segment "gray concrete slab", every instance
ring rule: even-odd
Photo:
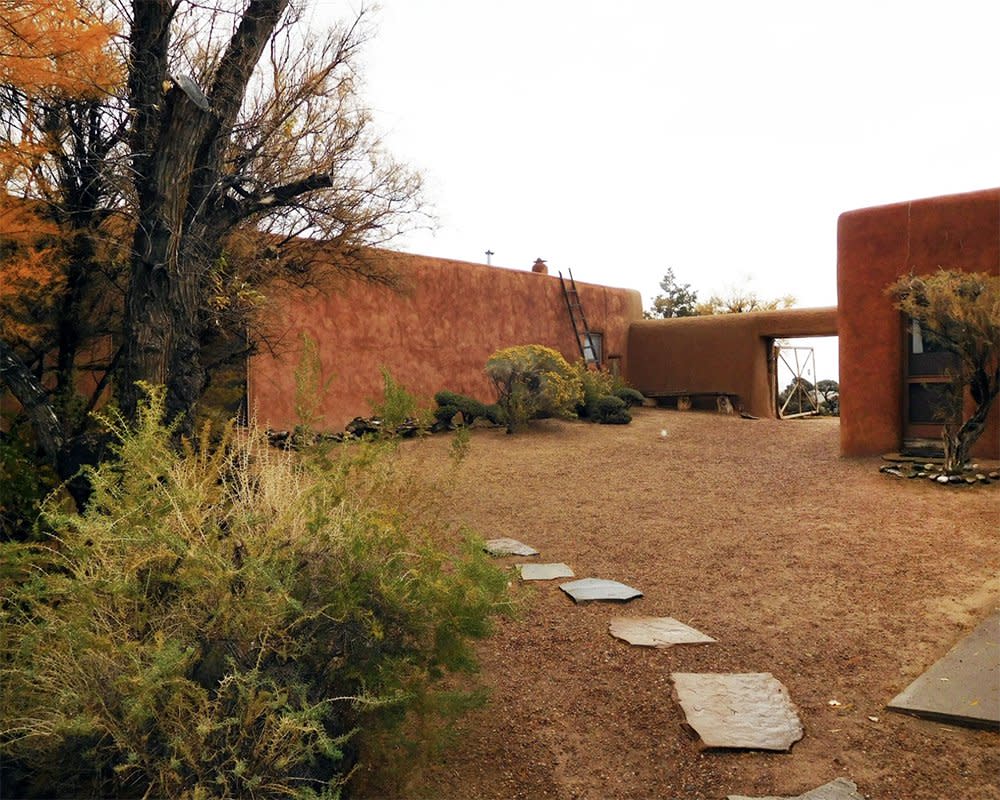
[[[786,688],[769,673],[671,673],[677,699],[685,714],[687,723],[699,736],[705,748],[748,749],[786,751],[805,734]]]
[[[574,577],[575,574],[572,569],[563,563],[547,563],[543,564],[523,564],[519,565],[521,579],[526,581],[533,580],[551,580],[561,578]]]
[[[784,796],[752,797],[737,795],[729,795],[726,800],[865,800],[864,796],[858,792],[856,784],[845,778],[837,778],[837,779],[800,795],[794,796]]]
[[[502,537],[488,540],[484,543],[484,547],[485,551],[494,556],[508,556],[512,555],[521,556],[531,556],[538,555],[539,551],[513,538]]]
[[[567,593],[576,603],[599,601],[612,601],[625,602],[642,596],[641,592],[620,582],[604,579],[587,578],[560,585],[560,589]]]
[[[890,710],[948,723],[1000,730],[1000,609],[997,609],[939,660],[891,701],[887,707]]]
[[[610,620],[609,629],[611,635],[624,640],[633,645],[663,648],[679,644],[701,644],[714,643],[716,640],[670,617],[650,617],[617,617]]]

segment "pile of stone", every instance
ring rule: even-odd
[[[946,472],[940,464],[929,463],[921,464],[904,462],[885,465],[880,468],[880,472],[897,478],[918,479],[927,479],[940,484],[957,485],[989,484],[1000,480],[1000,470],[981,470],[978,464],[973,464],[959,475]]]
[[[366,436],[380,436],[386,428],[383,420],[377,417],[356,417],[347,424],[344,431],[340,433],[320,433],[309,431],[268,430],[266,434],[269,442],[272,446],[291,449],[298,449],[322,442],[340,442],[360,439]],[[415,419],[406,419],[393,430],[392,435],[401,438],[412,438],[426,429]]]

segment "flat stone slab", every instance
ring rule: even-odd
[[[624,640],[633,645],[662,648],[680,644],[701,644],[714,643],[716,640],[670,617],[617,617],[610,620],[609,627],[611,635]]]
[[[688,725],[699,735],[705,748],[730,748],[786,751],[805,734],[786,688],[769,673],[671,673],[677,698],[685,714]]]
[[[574,577],[575,575],[572,569],[563,563],[548,563],[544,564],[523,564],[519,565],[521,579],[526,581],[531,580],[551,580],[559,578]]]
[[[577,603],[597,601],[610,601],[625,602],[642,596],[641,592],[620,582],[610,580],[591,578],[583,579],[560,585],[560,589],[564,591]]]
[[[929,719],[974,727],[1000,729],[1000,609],[998,609],[890,702],[887,709]]]
[[[484,544],[485,551],[494,556],[507,556],[511,555],[524,556],[531,556],[538,555],[539,551],[515,539],[503,537],[487,540]]]
[[[837,779],[800,795],[789,797],[770,796],[757,798],[737,795],[729,795],[727,800],[865,800],[864,796],[858,792],[856,784],[846,778],[837,778]]]

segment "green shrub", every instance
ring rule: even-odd
[[[488,359],[485,370],[496,388],[499,406],[503,413],[508,433],[513,433],[515,428],[533,418],[544,416],[573,417],[583,397],[583,389],[579,375],[556,350],[538,345],[523,345],[497,351]]]
[[[494,404],[488,405],[469,397],[447,390],[438,392],[435,396],[435,401],[438,406],[434,413],[440,427],[447,427],[451,425],[455,416],[460,413],[463,425],[470,426],[478,419],[485,419],[494,424],[502,424],[502,413],[498,405]]]
[[[357,443],[307,457],[270,447],[257,433],[227,431],[220,445],[211,449],[207,435],[180,454],[171,447],[171,431],[162,424],[163,391],[154,390],[134,431],[112,416],[108,421],[119,441],[115,459],[91,471],[93,498],[83,514],[48,514],[50,541],[0,545],[0,664],[0,755],[6,792],[45,796],[333,798],[358,758],[360,741],[379,741],[412,711],[440,709],[434,682],[448,672],[474,669],[470,640],[489,634],[491,616],[509,609],[505,575],[488,561],[477,542],[467,536],[462,552],[447,555],[440,544],[455,537],[425,505],[412,476],[397,476],[382,442]]]
[[[646,398],[637,390],[631,387],[624,385],[616,385],[612,392],[613,395],[624,401],[626,407],[641,406]]]
[[[592,368],[580,359],[574,364],[574,368],[581,381],[583,392],[582,400],[577,407],[577,413],[582,419],[598,420],[598,410],[597,403],[599,398],[611,394],[613,390],[613,378],[608,372]]]
[[[578,361],[574,366],[583,386],[583,397],[577,408],[578,415],[582,418],[604,423],[624,424],[631,421],[631,416],[624,412],[626,408],[641,404],[644,400],[643,395],[625,384],[621,378],[602,370],[592,368],[582,361]],[[614,403],[603,401],[610,396],[623,401],[620,408]]]
[[[415,428],[419,431],[426,431],[431,425],[432,414],[429,409],[423,407],[416,397],[394,378],[389,370],[383,366],[381,370],[383,381],[383,398],[381,402],[369,401],[373,414],[381,423],[379,430],[383,436],[392,438],[405,429],[411,431]]]
[[[599,398],[596,403],[596,419],[599,423],[606,424],[627,424],[631,421],[631,417],[626,410],[626,406],[625,401],[618,397],[613,395],[606,395]]]
[[[58,483],[52,470],[40,464],[33,456],[33,448],[26,439],[21,436],[21,428],[15,427],[7,433],[0,432],[0,541],[12,539],[23,540],[30,537],[43,499]]]

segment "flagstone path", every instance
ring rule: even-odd
[[[672,672],[676,700],[684,712],[687,723],[699,737],[706,749],[740,749],[787,752],[805,733],[786,687],[769,673],[688,673]],[[667,647],[676,644],[711,644],[717,641],[671,617],[615,617],[609,623],[609,633],[635,646]],[[559,585],[560,589],[577,602],[626,602],[643,596],[639,590],[618,581],[594,578],[586,578]],[[790,800],[855,800],[860,797],[853,782],[838,779]],[[575,574],[568,565],[561,563],[515,565],[523,580],[546,580]],[[483,548],[493,556],[540,555],[538,550],[515,539],[490,539]],[[731,800],[754,800],[731,795]],[[778,797],[759,800],[783,800]]]

